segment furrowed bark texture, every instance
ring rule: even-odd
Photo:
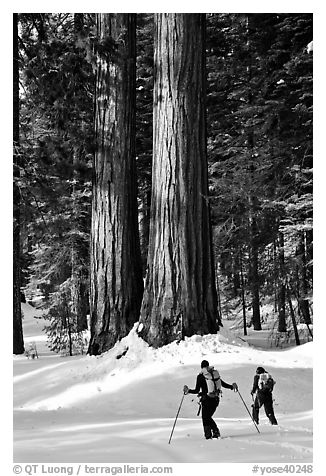
[[[98,67],[96,90],[96,132],[97,148],[95,156],[93,187],[91,244],[91,337],[89,353],[98,354],[108,350],[119,339],[125,336],[139,317],[143,286],[140,255],[137,213],[135,160],[135,14],[97,14],[97,28],[99,40]]]
[[[152,345],[156,347],[193,334],[215,333],[218,329],[217,300],[215,284],[208,198],[205,111],[205,68],[204,43],[205,25],[204,14],[155,14],[154,100],[153,161],[150,234],[146,282],[141,313],[142,330],[141,335]]]
[[[18,58],[19,54],[18,49],[18,15],[16,12],[13,16],[13,117],[14,164],[13,205],[13,293],[13,354],[22,354],[24,350],[21,307],[21,291],[20,248],[20,190],[15,180],[18,180],[20,175],[19,165],[20,160],[18,148],[19,148],[19,67]]]

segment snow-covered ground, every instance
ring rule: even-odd
[[[220,463],[255,462],[294,462],[305,463],[312,462],[313,391],[312,386],[312,366],[313,342],[291,349],[275,351],[256,349],[232,335],[232,331],[225,329],[219,335],[195,336],[179,343],[174,343],[157,350],[151,348],[139,338],[135,329],[111,350],[99,357],[89,356],[61,357],[47,350],[42,319],[32,317],[39,312],[27,304],[23,304],[25,342],[36,342],[39,358],[34,360],[21,356],[14,356],[14,462],[75,463],[86,462],[125,463],[166,463],[216,462]],[[275,413],[280,426],[270,426],[262,410],[258,434],[238,394],[225,389],[215,417],[223,438],[219,440],[204,441],[201,420],[196,414],[198,408],[196,395],[185,396],[171,444],[167,444],[181,397],[184,383],[194,388],[200,362],[204,357],[219,370],[223,380],[238,383],[241,394],[250,409],[251,401],[250,391],[256,367],[261,364],[271,373],[276,381],[274,396]]]

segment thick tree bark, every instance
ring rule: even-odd
[[[151,217],[146,283],[141,312],[142,336],[155,347],[195,334],[215,333],[219,327],[212,247],[208,194],[205,115],[205,57],[204,50],[205,16],[200,14],[155,14],[154,95],[153,167],[152,180]]]
[[[97,55],[96,110],[96,136],[97,146],[95,157],[93,188],[91,241],[91,295],[90,302],[91,324],[91,337],[89,353],[99,354],[113,346],[117,340],[125,336],[139,317],[143,286],[140,253],[137,212],[135,155],[135,14],[97,14],[97,28],[99,43]]]
[[[17,184],[20,174],[19,167],[20,163],[19,148],[19,66],[18,57],[19,53],[18,46],[18,13],[13,14],[13,131],[14,153],[14,162],[13,207],[13,295],[13,354],[24,354],[24,348],[22,324],[21,301],[21,293],[20,289],[21,285],[20,254],[20,192]]]

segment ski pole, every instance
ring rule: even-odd
[[[251,419],[255,426],[258,432],[259,434],[260,432],[257,425],[252,416],[245,402],[242,397],[240,392],[239,391],[238,389],[237,392],[239,395],[244,405],[247,410],[248,414],[249,414]]]
[[[174,430],[176,424],[180,411],[184,398],[185,394],[184,392],[178,409],[176,417],[174,423],[171,433],[168,444],[170,444]]]

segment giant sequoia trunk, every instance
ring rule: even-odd
[[[98,48],[96,94],[96,146],[93,188],[91,241],[91,296],[90,300],[91,324],[91,339],[89,349],[90,354],[99,354],[113,346],[116,341],[128,333],[134,322],[138,321],[142,295],[142,278],[137,213],[135,162],[135,14],[97,14]]]
[[[205,121],[205,59],[204,50],[205,16],[200,14],[155,14],[154,94],[154,131],[151,212],[151,218],[146,281],[141,313],[142,330],[141,335],[152,345],[156,347],[187,336],[216,332],[219,326],[212,249],[208,194]]]
[[[19,188],[16,182],[19,178],[20,174],[19,169],[19,164],[20,158],[18,149],[19,145],[19,74],[18,51],[18,14],[14,14],[13,17],[13,131],[14,153],[14,162],[13,207],[13,294],[13,354],[22,354],[24,351],[24,347],[22,325],[21,302],[21,297],[20,284],[21,280],[20,259],[20,193]]]

